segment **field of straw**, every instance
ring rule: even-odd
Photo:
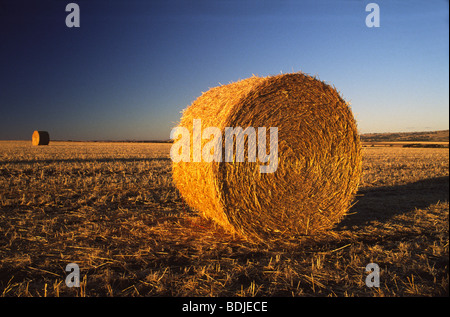
[[[169,144],[76,142],[54,142],[44,147],[33,147],[30,142],[0,141],[0,296],[7,296],[449,296],[449,150],[440,148],[363,147],[363,180],[356,197],[358,201],[339,225],[322,234],[280,243],[276,246],[249,242],[225,232],[218,226],[200,217],[184,203],[173,183]],[[81,287],[68,288],[65,283],[67,263],[79,264],[81,276]],[[367,263],[377,263],[381,269],[380,288],[365,286]]]

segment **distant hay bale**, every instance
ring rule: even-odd
[[[34,131],[33,135],[32,136],[32,145],[36,146],[39,145],[48,145],[50,140],[49,135],[50,134],[46,131]]]
[[[274,173],[260,173],[261,162],[236,162],[234,155],[232,162],[193,162],[192,149],[190,153],[190,162],[173,162],[173,178],[177,188],[189,206],[205,217],[213,219],[229,231],[240,234],[253,240],[266,240],[274,238],[292,238],[301,235],[311,235],[333,227],[347,212],[357,190],[361,174],[361,146],[355,120],[349,107],[336,90],[318,79],[302,73],[295,73],[262,78],[256,76],[230,84],[213,88],[203,94],[184,111],[179,126],[189,129],[192,145],[193,119],[201,119],[202,130],[208,127],[218,127],[224,136],[225,127],[267,127],[278,127],[278,167]],[[202,147],[210,140],[202,139]],[[248,150],[245,154],[248,159]]]

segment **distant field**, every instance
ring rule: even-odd
[[[395,141],[393,142],[362,142],[362,146],[365,147],[389,147],[401,147],[432,148],[449,148],[449,142],[443,142],[421,141],[398,141],[400,142]]]
[[[440,131],[418,132],[410,132],[388,133],[369,133],[360,135],[363,142],[445,142],[449,143],[449,130],[442,130]]]
[[[364,147],[363,178],[357,202],[343,222],[324,234],[270,246],[253,244],[224,232],[213,223],[199,217],[184,204],[172,181],[169,153],[171,144],[76,142],[52,142],[46,147],[32,147],[30,141],[0,141],[0,295],[6,296],[449,296],[449,149],[442,148]],[[82,280],[80,288],[68,288],[65,284],[65,266],[72,262],[79,264]],[[381,268],[381,284],[379,288],[368,288],[365,284],[365,265],[376,262]]]
[[[361,134],[361,140],[364,147],[386,146],[393,147],[409,147],[440,148],[449,148],[449,130],[441,130],[443,131],[421,132],[413,132],[409,133],[405,132],[401,133],[379,133]]]

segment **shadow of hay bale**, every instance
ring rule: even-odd
[[[429,207],[431,205],[449,200],[449,176],[420,180],[416,182],[403,185],[378,187],[372,188],[361,188],[358,193],[358,201],[349,211],[350,215],[345,218],[338,224],[337,229],[348,227],[364,225],[374,221],[385,223],[394,216]]]

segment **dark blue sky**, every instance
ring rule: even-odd
[[[334,85],[351,104],[361,132],[416,131],[449,129],[449,14],[448,1],[439,0],[431,1],[351,1],[225,0],[183,1],[105,0],[85,1],[44,0],[38,1],[2,0],[0,6],[0,139],[30,139],[34,129],[48,130],[53,139],[95,140],[148,139],[168,139],[170,130],[180,119],[180,112],[208,88],[249,77],[253,74],[264,76],[295,71],[304,71]],[[380,8],[380,28],[369,28],[365,26],[366,4],[376,2]],[[80,6],[80,28],[67,28],[65,7],[72,1]]]

